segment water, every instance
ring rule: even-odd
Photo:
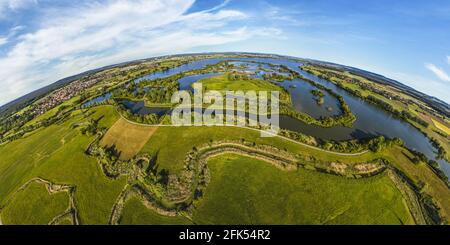
[[[121,103],[134,114],[145,115],[151,114],[155,114],[159,116],[159,117],[163,115],[168,114],[171,112],[171,108],[165,107],[146,107],[144,101],[137,101],[137,102],[129,100],[123,100],[119,103]]]
[[[112,97],[112,93],[110,92],[100,96],[99,96],[90,100],[82,105],[83,108],[86,107],[100,103],[101,103],[111,98]]]
[[[186,64],[173,68],[166,70],[168,71],[157,72],[144,76],[134,80],[135,83],[138,83],[143,80],[152,80],[160,78],[164,78],[172,76],[179,73],[191,70],[199,69],[203,68],[208,65],[213,65],[227,59],[219,58],[212,58],[214,59],[209,59],[194,61],[190,63]]]
[[[292,129],[299,132],[325,139],[338,140],[359,139],[382,135],[391,138],[396,137],[402,139],[408,148],[419,151],[426,155],[430,159],[435,159],[437,151],[433,146],[427,137],[426,137],[418,130],[408,123],[396,118],[389,113],[357,97],[338,87],[334,84],[326,80],[304,71],[299,68],[302,64],[291,60],[287,60],[258,58],[253,60],[264,62],[272,62],[275,64],[282,64],[299,73],[306,78],[330,88],[336,93],[342,96],[350,108],[357,118],[352,128],[346,128],[339,126],[329,128],[325,128],[308,125],[292,118],[280,117],[280,126]],[[450,164],[444,160],[438,160],[439,165],[448,178],[450,175]]]
[[[408,148],[422,152],[430,159],[435,159],[436,155],[436,150],[428,139],[419,131],[408,123],[394,117],[389,113],[351,94],[328,81],[303,71],[299,68],[302,64],[292,60],[285,60],[270,58],[244,58],[222,59],[221,58],[197,61],[163,72],[158,72],[138,79],[134,82],[146,79],[152,79],[170,76],[193,69],[199,69],[208,64],[215,64],[221,61],[226,60],[245,63],[252,62],[272,63],[278,65],[284,65],[311,80],[332,89],[336,93],[341,95],[357,118],[352,128],[348,128],[340,126],[325,128],[306,124],[298,120],[285,116],[280,116],[280,125],[281,127],[316,137],[329,140],[337,140],[362,139],[382,135],[390,138],[397,137],[403,140]],[[340,112],[339,105],[336,99],[325,91],[325,103],[321,106],[318,105],[310,93],[310,89],[318,89],[310,84],[299,79],[291,81],[285,81],[279,84],[286,88],[291,94],[293,105],[295,109],[309,114],[314,117],[335,115]],[[191,76],[179,80],[181,89],[187,89],[192,91],[190,85],[200,79],[216,75],[211,73]],[[450,165],[444,160],[438,160],[441,168],[447,176],[450,176]],[[164,108],[147,108],[141,104],[144,107],[138,107],[137,113],[144,113],[154,110],[161,114]],[[257,64],[253,63],[249,68],[254,69]],[[297,88],[292,88],[291,84],[295,84]],[[327,107],[331,107],[331,111],[327,110]],[[165,108],[166,112],[171,111]],[[264,67],[270,69],[270,67],[266,66]]]
[[[192,84],[202,79],[217,76],[221,74],[222,73],[205,73],[203,74],[199,74],[188,76],[186,76],[178,80],[178,81],[180,85],[180,90],[187,90],[193,92]]]

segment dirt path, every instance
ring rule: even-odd
[[[76,207],[74,194],[75,188],[74,186],[62,184],[57,184],[39,177],[36,177],[31,179],[24,184],[15,191],[10,197],[7,201],[5,206],[9,204],[9,203],[17,193],[26,189],[30,184],[34,182],[36,183],[45,185],[48,193],[51,194],[62,192],[67,192],[69,199],[69,204],[67,209],[62,213],[54,217],[48,224],[58,224],[58,222],[65,218],[70,217],[72,221],[72,223],[78,225],[79,223],[78,215],[78,211]],[[1,218],[0,216],[0,225],[2,225]]]

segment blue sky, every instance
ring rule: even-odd
[[[392,1],[308,0],[261,1],[253,0],[153,0],[141,1],[107,0],[103,1],[35,0],[0,0],[0,94],[0,105],[64,77],[102,66],[130,60],[160,55],[190,52],[217,51],[241,51],[275,53],[322,60],[353,66],[375,72],[400,81],[414,88],[450,103],[450,1],[444,0],[425,1],[405,0]]]

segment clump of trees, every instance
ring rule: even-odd
[[[438,162],[434,160],[429,159],[422,153],[418,151],[414,150],[410,150],[410,151],[414,156],[411,160],[416,164],[420,163],[421,162],[427,163],[436,174],[439,177],[446,183],[450,186],[449,179],[441,169]]]
[[[227,75],[228,80],[231,81],[236,81],[243,80],[245,81],[250,79],[250,78],[246,73],[233,71],[234,72],[229,72]]]
[[[144,115],[134,113],[130,110],[125,107],[124,105],[120,104],[119,106],[118,104],[118,109],[119,113],[123,115],[126,118],[130,120],[138,123],[149,124],[158,124],[160,123],[160,119],[157,115],[153,113],[147,114],[142,114]]]
[[[323,92],[320,90],[312,90],[310,91],[312,95],[316,97],[316,101],[318,105],[322,105],[324,102],[324,96],[325,96]]]
[[[81,128],[81,133],[85,135],[92,136],[90,135],[95,135],[97,132],[97,122],[93,120],[90,120],[87,125],[86,127]]]
[[[379,152],[394,145],[403,146],[404,142],[398,138],[388,139],[383,136],[379,136],[368,140],[355,140],[339,141],[329,140],[317,139],[312,136],[305,135],[301,133],[283,129],[280,129],[279,135],[307,144],[311,145],[316,146],[325,150],[348,153],[360,152],[364,150],[370,150],[374,152]]]
[[[340,115],[329,117],[321,117],[318,119],[314,118],[309,115],[305,113],[296,111],[290,107],[285,105],[280,105],[280,114],[287,115],[302,121],[308,124],[312,124],[323,127],[330,127],[338,125],[342,125],[346,127],[352,127],[353,123],[356,119],[356,116],[351,113],[347,105],[340,105],[343,109],[344,113]]]
[[[314,137],[306,135],[301,133],[283,129],[282,128],[279,132],[279,135],[301,142],[306,144],[315,145],[315,144],[316,141]]]
[[[325,96],[323,92],[320,90],[311,90],[310,93],[315,96],[318,97],[323,97]]]
[[[379,136],[371,139],[366,143],[369,149],[374,152],[379,152],[383,150],[384,149],[391,147],[395,145],[402,146],[404,145],[404,142],[400,139],[398,138],[388,139],[383,136]]]
[[[417,123],[426,128],[430,125],[428,122],[412,114],[408,111],[395,109],[391,104],[383,100],[372,95],[364,96],[362,94],[359,90],[355,90],[343,85],[342,81],[346,81],[350,83],[358,84],[361,88],[372,91],[372,87],[371,87],[355,78],[352,78],[335,72],[331,72],[323,70],[318,71],[309,67],[300,67],[304,70],[321,78],[332,81],[336,83],[336,85],[350,93],[371,103],[391,113],[395,116],[405,121],[410,120]]]
[[[292,80],[293,78],[293,76],[292,75],[288,76],[274,72],[263,73],[263,79],[266,80],[281,82],[285,80]]]

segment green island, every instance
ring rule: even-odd
[[[439,157],[450,160],[449,121],[448,117],[442,115],[434,109],[427,106],[414,95],[402,93],[400,89],[393,86],[385,86],[372,81],[372,80],[350,72],[317,65],[308,65],[300,68],[317,76],[328,80],[334,83],[340,87],[361,98],[382,108],[414,126],[429,138],[435,145],[438,150]]]
[[[321,138],[309,132],[283,128],[274,137],[260,137],[263,127],[219,126],[171,126],[168,112],[176,105],[171,102],[172,94],[183,87],[190,92],[194,83],[201,82],[204,90],[280,91],[280,115],[291,118],[294,122],[329,130],[353,128],[357,119],[345,97],[335,90],[303,76],[300,71],[284,65],[270,65],[263,71],[264,55],[253,54],[225,53],[171,56],[128,63],[88,74],[11,109],[0,117],[0,224],[447,224],[450,220],[450,190],[448,180],[436,161],[418,150],[413,150],[403,139],[381,135],[343,140]],[[448,159],[449,145],[449,118],[435,110],[431,113],[426,104],[396,88],[398,99],[386,99],[386,93],[394,93],[392,88],[352,74],[309,63],[301,68],[333,83],[359,97],[372,101],[370,95],[393,107],[385,106],[390,112],[413,125],[430,139],[439,151],[439,157]],[[299,88],[303,82],[316,88],[304,92],[313,94],[316,99],[324,96],[322,91],[326,91],[338,105],[340,113],[334,116],[314,117],[297,108],[289,88]],[[272,74],[262,78],[245,66],[234,67],[229,63],[237,60],[242,62],[249,58],[260,58],[258,71]],[[218,58],[220,61],[171,74],[172,69],[186,64]],[[59,95],[69,87],[73,94],[62,99]],[[186,85],[183,81],[193,76],[201,77]],[[281,61],[298,62],[290,58],[276,56]],[[400,98],[414,103],[401,104]],[[322,108],[317,101],[313,109]],[[291,75],[274,76],[278,72]],[[382,102],[372,102],[379,106]]]

